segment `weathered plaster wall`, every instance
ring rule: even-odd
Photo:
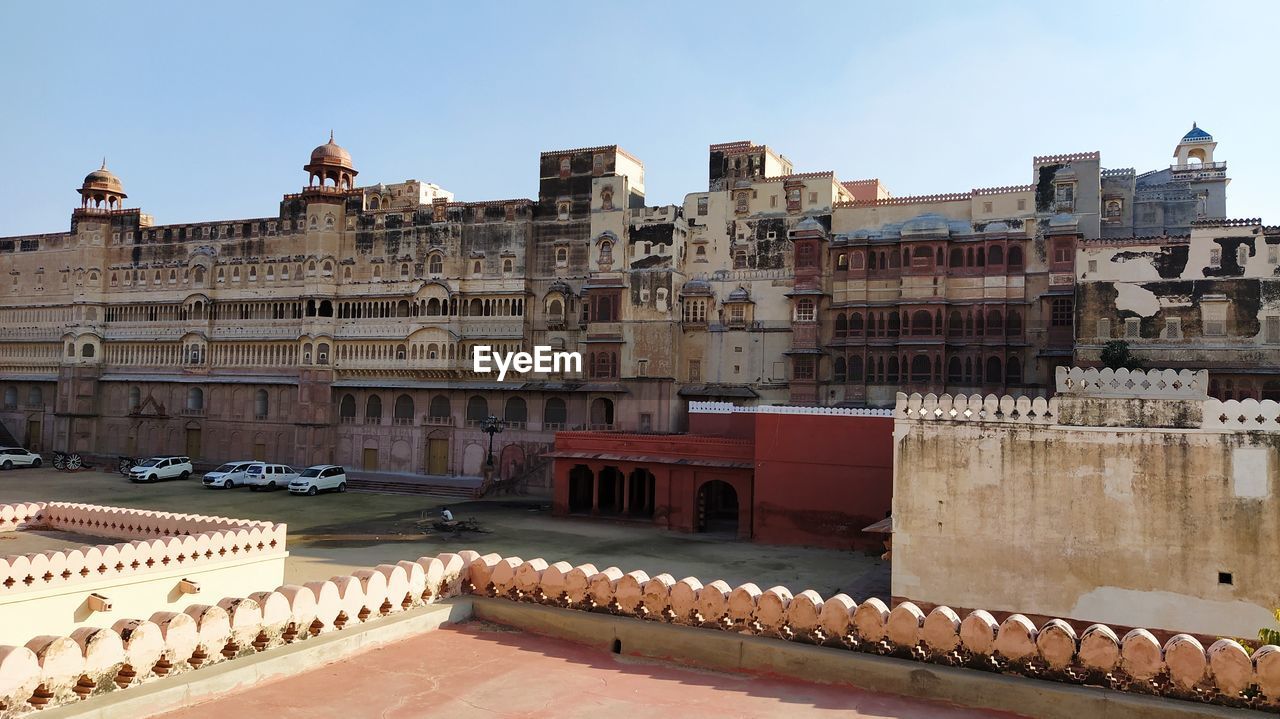
[[[1262,432],[1075,427],[997,422],[899,421],[896,428],[893,559],[893,595],[962,607],[977,607],[1232,636],[1251,636],[1272,622],[1271,610],[1280,604],[1280,590],[1274,580],[1280,568],[1275,552],[1259,550],[1280,543],[1278,435]]]

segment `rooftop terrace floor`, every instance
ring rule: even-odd
[[[703,670],[623,655],[609,654],[561,640],[538,636],[478,621],[429,632],[293,676],[170,713],[154,715],[155,719],[224,719],[228,717],[269,716],[275,719],[345,719],[374,716],[390,719],[493,717],[624,717],[646,715],[713,717],[815,717],[921,719],[1017,719],[1014,714],[963,708],[917,699],[873,693],[849,687],[811,684],[781,679]]]

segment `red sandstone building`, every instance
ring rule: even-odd
[[[684,532],[732,532],[739,538],[774,544],[794,544],[840,548],[879,546],[882,537],[863,532],[863,528],[889,515],[892,489],[892,416],[888,410],[762,406],[738,408],[727,403],[695,402],[690,405],[688,434],[635,434],[608,432],[561,432],[556,435],[554,458],[554,512],[559,516],[597,517],[650,523]]]

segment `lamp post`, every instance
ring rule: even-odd
[[[483,420],[481,424],[481,430],[489,435],[489,444],[487,465],[491,470],[494,465],[493,447],[494,435],[503,431],[503,422],[497,416],[491,415]]]

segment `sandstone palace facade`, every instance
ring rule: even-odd
[[[86,176],[68,232],[0,238],[0,422],[15,439],[35,448],[112,454],[183,453],[210,461],[267,457],[300,465],[331,461],[356,468],[438,475],[479,475],[488,449],[480,421],[493,414],[506,422],[495,446],[497,473],[506,478],[540,471],[556,431],[578,429],[660,432],[684,430],[688,401],[885,407],[905,392],[1044,394],[1058,366],[1096,359],[1102,337],[1156,338],[1178,315],[1187,273],[1183,248],[1213,234],[1225,215],[1226,164],[1212,160],[1212,137],[1196,128],[1176,145],[1174,166],[1151,173],[1103,169],[1097,152],[1035,157],[1028,184],[941,195],[894,197],[875,179],[843,182],[832,172],[798,172],[770,147],[738,141],[710,146],[708,187],[674,206],[645,206],[643,163],[616,145],[541,153],[537,198],[464,202],[431,183],[359,184],[351,155],[331,140],[312,151],[302,192],[285,195],[273,216],[166,226],[127,204],[122,182],[104,167]],[[1275,272],[1275,230],[1236,223],[1227,234],[1248,236],[1247,259],[1236,240],[1216,260],[1222,274],[1238,266],[1258,300],[1232,310],[1236,289],[1222,277],[1204,280],[1191,301],[1215,303],[1212,341],[1194,363],[1213,368],[1213,349],[1234,332],[1255,333],[1233,344],[1240,363],[1272,338],[1265,285]],[[477,344],[510,351],[541,346],[582,353],[582,374],[478,375],[470,356]],[[1177,341],[1195,344],[1200,321],[1182,318]],[[1156,290],[1128,287],[1126,279],[1164,283]]]

